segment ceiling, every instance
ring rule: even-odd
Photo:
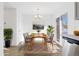
[[[5,2],[4,5],[5,7],[10,8],[16,8],[20,9],[20,11],[24,14],[30,15],[28,14],[33,15],[37,13],[37,8],[41,9],[40,10],[39,13],[42,14],[54,14],[56,9],[57,11],[58,9],[61,5],[63,3],[59,2]]]

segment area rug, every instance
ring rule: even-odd
[[[32,50],[25,49],[25,51],[24,55],[27,56],[51,56],[52,54],[52,52],[48,51],[48,47],[46,46],[36,45],[34,46],[33,46]]]

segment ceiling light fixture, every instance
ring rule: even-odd
[[[33,17],[38,20],[42,18],[43,17],[39,14],[40,10],[41,9],[37,8],[37,14]]]

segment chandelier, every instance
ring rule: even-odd
[[[42,17],[39,13],[40,9],[38,7],[37,10],[37,14],[33,17],[38,20],[42,18]]]

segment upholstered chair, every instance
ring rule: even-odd
[[[23,34],[25,41],[25,49],[28,48],[28,49],[32,49],[31,44],[32,41],[31,36],[26,33]]]

